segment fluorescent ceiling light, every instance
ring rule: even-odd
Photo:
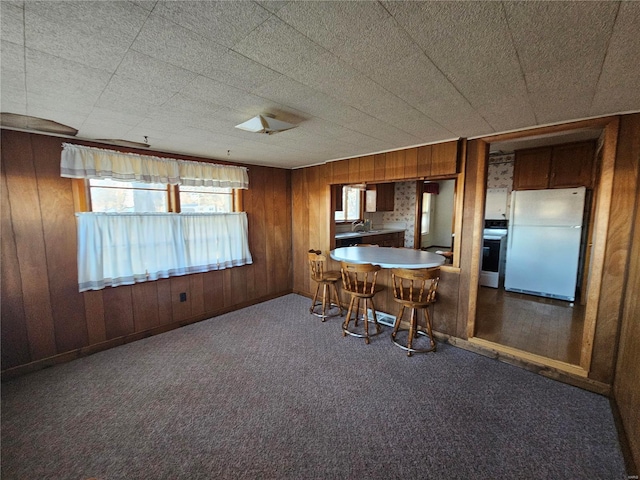
[[[247,121],[235,126],[235,127],[249,132],[271,134],[287,130],[297,126],[283,121],[277,120],[271,116],[267,115],[259,115]]]

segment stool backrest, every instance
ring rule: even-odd
[[[321,279],[324,275],[326,259],[326,256],[322,254],[320,250],[309,250],[308,255],[308,261],[310,269],[311,277],[314,279]]]
[[[341,272],[343,283],[343,288],[347,291],[362,294],[374,294],[377,274],[381,267],[377,265],[367,264],[355,264],[342,261],[341,264]]]
[[[440,274],[440,267],[420,269],[409,269],[395,268],[391,270],[394,297],[399,300],[418,303],[430,303],[434,302]]]

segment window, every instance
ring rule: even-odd
[[[361,219],[363,215],[362,208],[362,203],[363,189],[357,186],[344,186],[342,189],[342,205],[343,209],[335,212],[335,221],[353,221]]]
[[[126,285],[178,275],[205,272],[250,264],[252,259],[248,244],[248,219],[242,208],[240,189],[248,189],[248,170],[243,167],[170,159],[64,144],[61,159],[61,176],[72,179],[78,231],[78,282],[80,291],[97,290],[110,286]]]
[[[169,212],[169,198],[167,185],[158,184],[116,181],[109,179],[89,179],[89,188],[92,211],[97,212],[111,212],[115,213],[138,212]]]
[[[183,213],[190,212],[207,213],[205,212],[220,213],[232,212],[234,204],[233,199],[233,189],[222,187],[201,187],[179,186],[180,206],[180,211]]]
[[[160,184],[116,181],[109,179],[88,179],[91,212],[128,213],[172,212],[191,213],[230,213],[238,203],[234,201],[234,197],[242,194],[239,190],[226,187],[211,187],[175,186]],[[172,201],[174,191],[178,193],[179,203]]]

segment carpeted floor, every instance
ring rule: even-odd
[[[389,328],[366,345],[362,339],[342,337],[339,318],[324,322],[308,314],[309,298],[290,295],[10,381],[2,385],[2,479],[31,479],[312,479],[624,479],[625,473],[608,399],[442,343],[436,353],[409,358],[389,341]]]

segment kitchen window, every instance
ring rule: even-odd
[[[357,186],[342,186],[342,210],[336,211],[335,214],[335,220],[338,222],[350,222],[362,219],[363,217],[363,204],[364,188]]]

